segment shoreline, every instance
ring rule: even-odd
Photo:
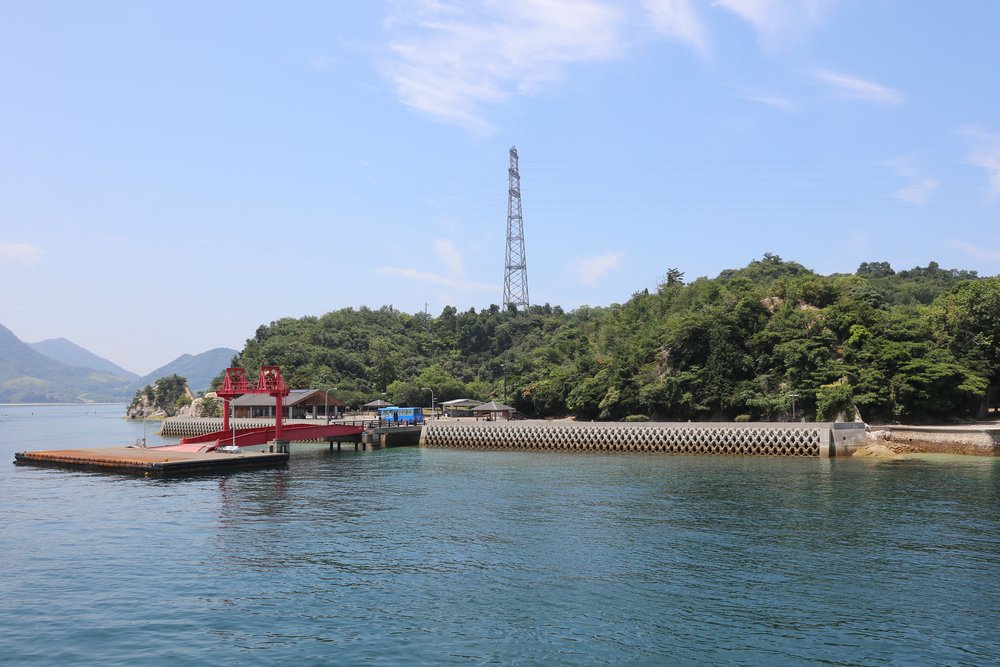
[[[868,445],[857,453],[863,456],[893,456],[910,453],[931,453],[994,457],[1000,456],[1000,424],[994,423],[989,424],[944,426],[885,425],[868,427]]]
[[[80,406],[99,406],[128,405],[128,402],[121,402],[113,401],[111,402],[42,402],[20,403],[0,403],[0,407],[41,407],[50,406],[57,407]]]

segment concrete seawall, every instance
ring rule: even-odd
[[[803,423],[655,423],[593,423],[534,421],[495,422],[443,421],[426,423],[421,436],[421,446],[488,449],[675,453],[821,457],[848,456],[865,443],[865,424]]]

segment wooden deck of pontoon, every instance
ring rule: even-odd
[[[279,466],[287,463],[289,456],[287,452],[259,452],[247,451],[236,453],[181,451],[165,448],[108,447],[24,452],[15,453],[15,464],[94,469],[151,476],[159,476],[214,472],[227,472],[233,470]]]

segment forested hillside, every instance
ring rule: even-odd
[[[462,312],[447,306],[438,317],[405,314],[390,307],[339,310],[319,317],[280,320],[259,328],[238,357],[239,364],[251,369],[277,363],[293,387],[334,388],[347,404],[357,405],[382,395],[399,404],[429,405],[429,387],[438,401],[461,397],[505,400],[528,415],[607,420],[646,418],[669,420],[777,420],[790,418],[794,393],[798,415],[827,420],[856,406],[866,421],[952,419],[976,414],[1000,381],[1000,278],[979,279],[974,272],[941,269],[937,264],[896,272],[886,263],[863,263],[855,274],[824,276],[770,254],[742,268],[685,283],[683,274],[671,268],[655,291],[636,292],[626,303],[565,312],[557,306],[532,306],[526,313],[492,307]]]

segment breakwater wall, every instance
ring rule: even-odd
[[[163,420],[159,434],[166,437],[176,437],[185,438],[201,436],[220,431],[223,427],[223,418],[203,418],[171,417]],[[265,418],[235,418],[230,420],[230,427],[237,429],[256,428],[274,426],[276,420]],[[283,424],[301,423],[315,425],[326,423],[322,420],[283,420]]]
[[[861,423],[690,423],[647,422],[643,423],[594,423],[531,421],[485,422],[462,420],[430,422],[423,427],[420,446],[483,449],[540,450],[607,452],[651,452],[701,454],[817,457],[848,456],[866,443],[865,425]]]

